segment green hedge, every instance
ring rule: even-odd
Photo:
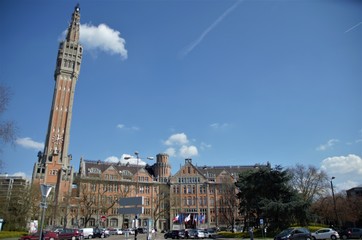
[[[20,238],[22,236],[27,235],[27,232],[22,232],[24,231],[18,232],[20,231],[0,231],[0,239],[11,238]]]

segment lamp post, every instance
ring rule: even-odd
[[[138,181],[139,183],[139,177],[138,173],[139,169],[139,163],[140,159],[143,159],[139,156],[139,152],[137,151],[135,151],[134,153],[136,156],[137,162],[136,169],[137,167],[136,172],[136,197],[138,197],[139,190],[139,186]],[[135,214],[135,226],[139,225],[138,224],[139,219],[137,218],[137,214]],[[128,160],[132,158],[129,156],[124,157],[125,160]],[[147,157],[146,159],[151,160],[155,159],[152,157]],[[137,239],[137,229],[135,235],[135,240]]]
[[[330,181],[332,193],[333,202],[334,206],[334,209],[336,221],[337,226],[339,224],[338,221],[338,216],[336,206],[336,202],[334,193],[333,180],[334,179],[336,178],[334,177],[332,177]]]
[[[139,168],[139,160],[143,158],[141,158],[139,157],[139,153],[140,152],[136,151],[134,153],[136,156],[137,161],[136,168],[136,189],[135,193],[136,191],[136,196],[138,196],[139,188],[138,181],[139,183],[139,178],[138,174]],[[128,160],[132,158],[129,156],[124,157],[125,160]],[[151,160],[155,159],[152,157],[147,157],[146,159]]]
[[[46,200],[50,193],[52,188],[52,186],[44,184],[41,184],[40,187],[41,188],[42,200],[40,204],[40,206],[42,209],[42,217],[41,221],[40,230],[39,240],[42,240],[43,236],[43,227],[45,215],[45,210],[47,207]]]

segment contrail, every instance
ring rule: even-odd
[[[360,22],[358,23],[352,27],[345,31],[345,33],[346,33],[352,30],[362,24],[362,22]]]
[[[197,45],[201,43],[201,42],[211,30],[212,30],[229,14],[244,0],[239,0],[236,2],[229,8],[220,16],[216,19],[216,21],[211,24],[198,38],[187,47],[184,50],[181,54],[183,58],[184,57],[187,56]]]

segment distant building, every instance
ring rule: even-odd
[[[362,187],[354,187],[356,188],[352,188],[346,191],[347,193],[347,197],[349,198],[358,197],[362,197]]]
[[[25,192],[28,188],[30,183],[30,181],[23,177],[19,176],[10,176],[6,174],[2,175],[0,175],[0,200],[1,204],[9,202],[12,198],[14,196],[17,194]]]
[[[6,227],[10,224],[12,229],[19,229],[23,228],[26,224],[27,220],[26,215],[24,212],[25,207],[24,206],[29,204],[28,191],[30,185],[30,181],[24,177],[18,176],[10,176],[6,174],[4,175],[0,175],[0,218],[4,219],[7,223],[3,226]]]
[[[150,218],[152,220],[154,227],[160,230],[183,228],[228,226],[240,223],[242,219],[237,210],[238,206],[235,183],[240,172],[255,168],[255,166],[194,166],[191,159],[186,159],[185,163],[175,175],[171,177],[171,167],[169,163],[167,154],[158,154],[155,164],[143,166],[137,165],[85,160],[81,159],[79,172],[74,179],[73,198],[78,200],[70,205],[70,220],[72,224],[77,223],[78,227],[91,226],[114,227],[128,228],[137,226],[146,227]],[[119,198],[136,197],[143,197],[144,201],[143,208],[143,213],[136,218],[135,214],[119,214],[117,210],[125,206],[119,206]]]

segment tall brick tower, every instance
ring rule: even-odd
[[[157,155],[156,163],[153,165],[154,169],[154,173],[159,182],[167,183],[168,182],[171,175],[171,167],[168,161],[169,156],[166,153],[162,153]]]
[[[82,58],[82,47],[79,43],[80,21],[80,8],[77,4],[72,15],[71,22],[68,28],[66,39],[60,43],[57,56],[55,74],[54,73],[55,83],[54,92],[48,127],[45,143],[44,151],[38,153],[38,160],[34,166],[32,180],[34,184],[47,184],[54,186],[53,199],[55,205],[64,200],[64,196],[70,192],[72,183],[73,169],[70,163],[72,157],[68,152],[74,95],[76,83],[79,75]]]

